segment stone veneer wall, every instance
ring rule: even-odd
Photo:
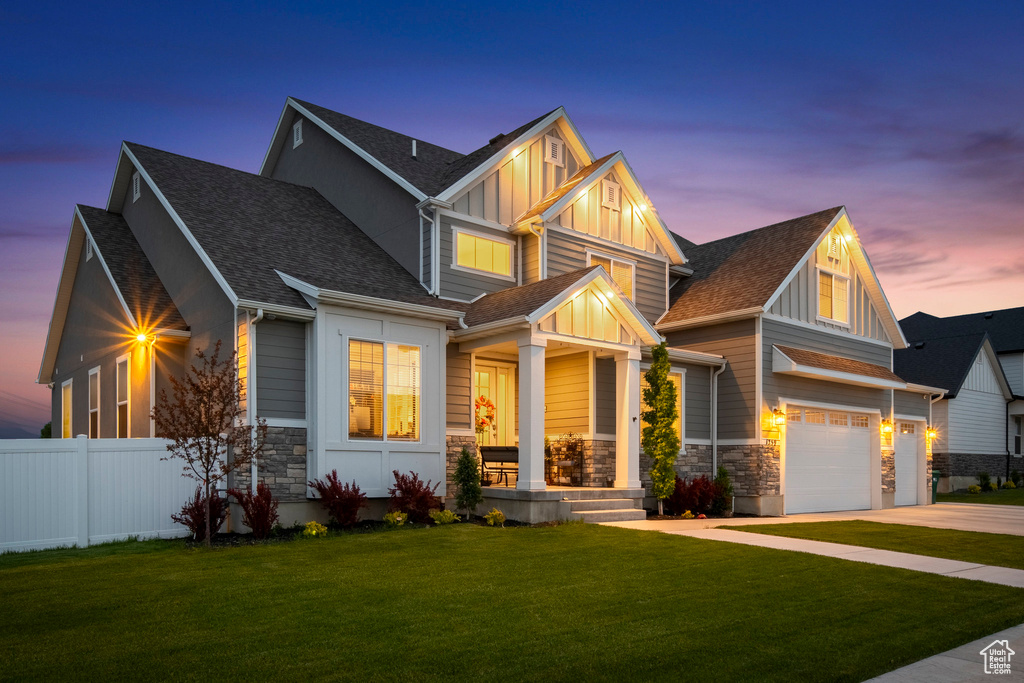
[[[615,441],[587,440],[584,443],[584,466],[581,479],[583,487],[607,487],[615,478]]]
[[[466,448],[472,453],[476,454],[476,440],[474,436],[446,435],[446,500],[455,498],[455,487],[453,479],[458,459],[461,453],[462,448]]]
[[[683,452],[678,455],[674,465],[674,469],[678,476],[685,479],[691,479],[705,475],[713,479],[712,464],[712,451],[710,445],[698,444],[686,444]],[[652,480],[650,474],[652,459],[641,450],[639,463],[641,483],[647,494],[651,496],[652,486]]]
[[[268,427],[266,443],[258,465],[258,480],[270,487],[273,496],[280,502],[306,502],[307,464],[307,430],[303,428],[279,427]],[[249,489],[251,480],[250,470],[247,466],[233,474],[233,486],[242,489]]]
[[[894,451],[883,449],[881,456],[881,489],[883,493],[895,493],[895,455]]]
[[[943,477],[976,477],[979,472],[988,472],[994,480],[997,476],[1006,477],[1006,454],[966,454],[938,452],[933,454],[934,467],[941,471]]]
[[[767,445],[749,444],[747,445],[719,445],[718,462],[726,467],[729,473],[736,497],[776,496],[781,495],[780,449],[778,445]]]

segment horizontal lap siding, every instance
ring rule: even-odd
[[[553,437],[569,431],[584,433],[589,432],[589,357],[587,353],[548,357],[545,362],[545,433]]]
[[[929,411],[929,402],[928,397],[920,392],[904,391],[894,391],[894,410],[895,414],[900,415],[920,417],[927,419]]]
[[[1017,395],[1024,395],[1024,354],[1017,352],[1018,353],[1002,354],[998,357],[1012,391]]]
[[[686,365],[680,366],[674,363],[674,367],[682,367],[686,369],[685,382],[685,437],[693,439],[710,439],[710,424],[711,410],[710,385],[711,369],[703,366]]]
[[[971,454],[1000,454],[1006,452],[1005,424],[1006,402],[1001,395],[965,389],[959,392],[955,398],[949,401],[949,452]]]
[[[651,322],[657,320],[666,311],[666,262],[653,258],[648,258],[636,253],[618,249],[613,245],[593,244],[566,234],[548,230],[547,237],[547,276],[551,278],[572,271],[587,267],[587,249],[614,257],[636,262],[634,302],[641,313]]]
[[[517,285],[514,280],[474,273],[453,268],[453,226],[486,236],[492,236],[498,239],[509,240],[510,236],[506,233],[496,231],[480,226],[443,219],[441,223],[440,244],[440,296],[467,301],[471,300],[483,293],[492,293]],[[511,247],[512,255],[512,277],[514,278],[517,272],[518,248],[513,238]]]
[[[254,335],[256,350],[256,373],[257,415],[266,418],[305,419],[306,383],[306,327],[303,323],[275,320],[265,320],[256,326]]]
[[[615,434],[615,424],[616,396],[615,392],[616,376],[615,361],[610,358],[598,358],[595,362],[596,424],[596,432],[600,434]]]
[[[727,359],[728,365],[719,379],[718,437],[724,439],[747,439],[758,437],[755,422],[756,367],[755,359],[756,343],[754,319],[750,319],[699,328],[668,332],[667,339],[670,347],[721,355]]]
[[[446,408],[446,423],[448,428],[459,429],[472,429],[472,392],[471,359],[470,354],[460,353],[457,344],[448,344],[446,366],[447,372],[446,389],[447,393]]]

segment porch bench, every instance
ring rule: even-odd
[[[508,487],[508,473],[518,474],[519,462],[519,450],[517,446],[480,446],[480,453],[484,472],[491,471],[497,474],[496,482],[503,480]]]

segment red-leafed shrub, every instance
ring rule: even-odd
[[[674,492],[666,501],[667,510],[670,514],[679,515],[689,511],[696,515],[704,514],[710,511],[716,497],[716,485],[705,474],[690,481],[676,476]]]
[[[243,517],[242,522],[252,530],[255,539],[264,539],[268,537],[273,527],[279,521],[278,508],[279,502],[273,498],[270,488],[263,483],[258,483],[256,495],[249,490],[228,489],[228,493],[243,509]]]
[[[440,481],[431,488],[431,481],[423,482],[416,473],[402,474],[394,469],[395,486],[389,489],[390,498],[389,510],[407,513],[411,522],[426,523],[430,521],[429,511],[441,508],[441,501],[436,495],[436,490],[440,484]]]
[[[206,500],[201,487],[196,490],[194,498],[183,506],[180,513],[171,515],[171,520],[188,528],[196,541],[204,541],[206,534]],[[210,499],[211,522],[210,526],[212,535],[215,535],[227,517],[228,510],[227,501],[215,492]]]
[[[360,490],[355,482],[342,484],[339,480],[337,470],[333,470],[322,480],[316,480],[308,482],[309,486],[317,491],[320,497],[320,502],[330,515],[334,523],[343,528],[352,528],[358,521],[358,513],[361,508],[368,505],[367,497]]]

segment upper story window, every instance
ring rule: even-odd
[[[90,370],[88,377],[89,381],[89,438],[94,439],[100,437],[100,368],[97,367]]]
[[[454,229],[455,250],[454,267],[473,270],[510,279],[512,275],[512,266],[513,242],[485,236],[479,233],[467,231],[462,229]]]
[[[72,412],[73,384],[73,380],[67,380],[62,384],[61,393],[61,402],[62,407],[61,414],[61,438],[72,438]]]
[[[818,275],[818,317],[844,324],[849,324],[849,299],[850,279],[843,275],[819,270]]]
[[[386,432],[386,440],[418,441],[420,433],[420,346],[357,340],[349,340],[349,407],[350,415],[349,438],[383,440]]]
[[[565,151],[564,142],[552,136],[544,136],[544,162],[549,163],[555,166],[564,167],[565,163],[564,157]]]
[[[301,119],[293,125],[293,149],[297,147],[302,144],[303,140],[302,123]]]
[[[595,253],[588,252],[588,266],[601,265],[611,276],[613,280],[627,297],[632,301],[635,281],[635,263]]]
[[[621,206],[621,188],[619,184],[610,180],[602,180],[602,206],[618,211]]]

